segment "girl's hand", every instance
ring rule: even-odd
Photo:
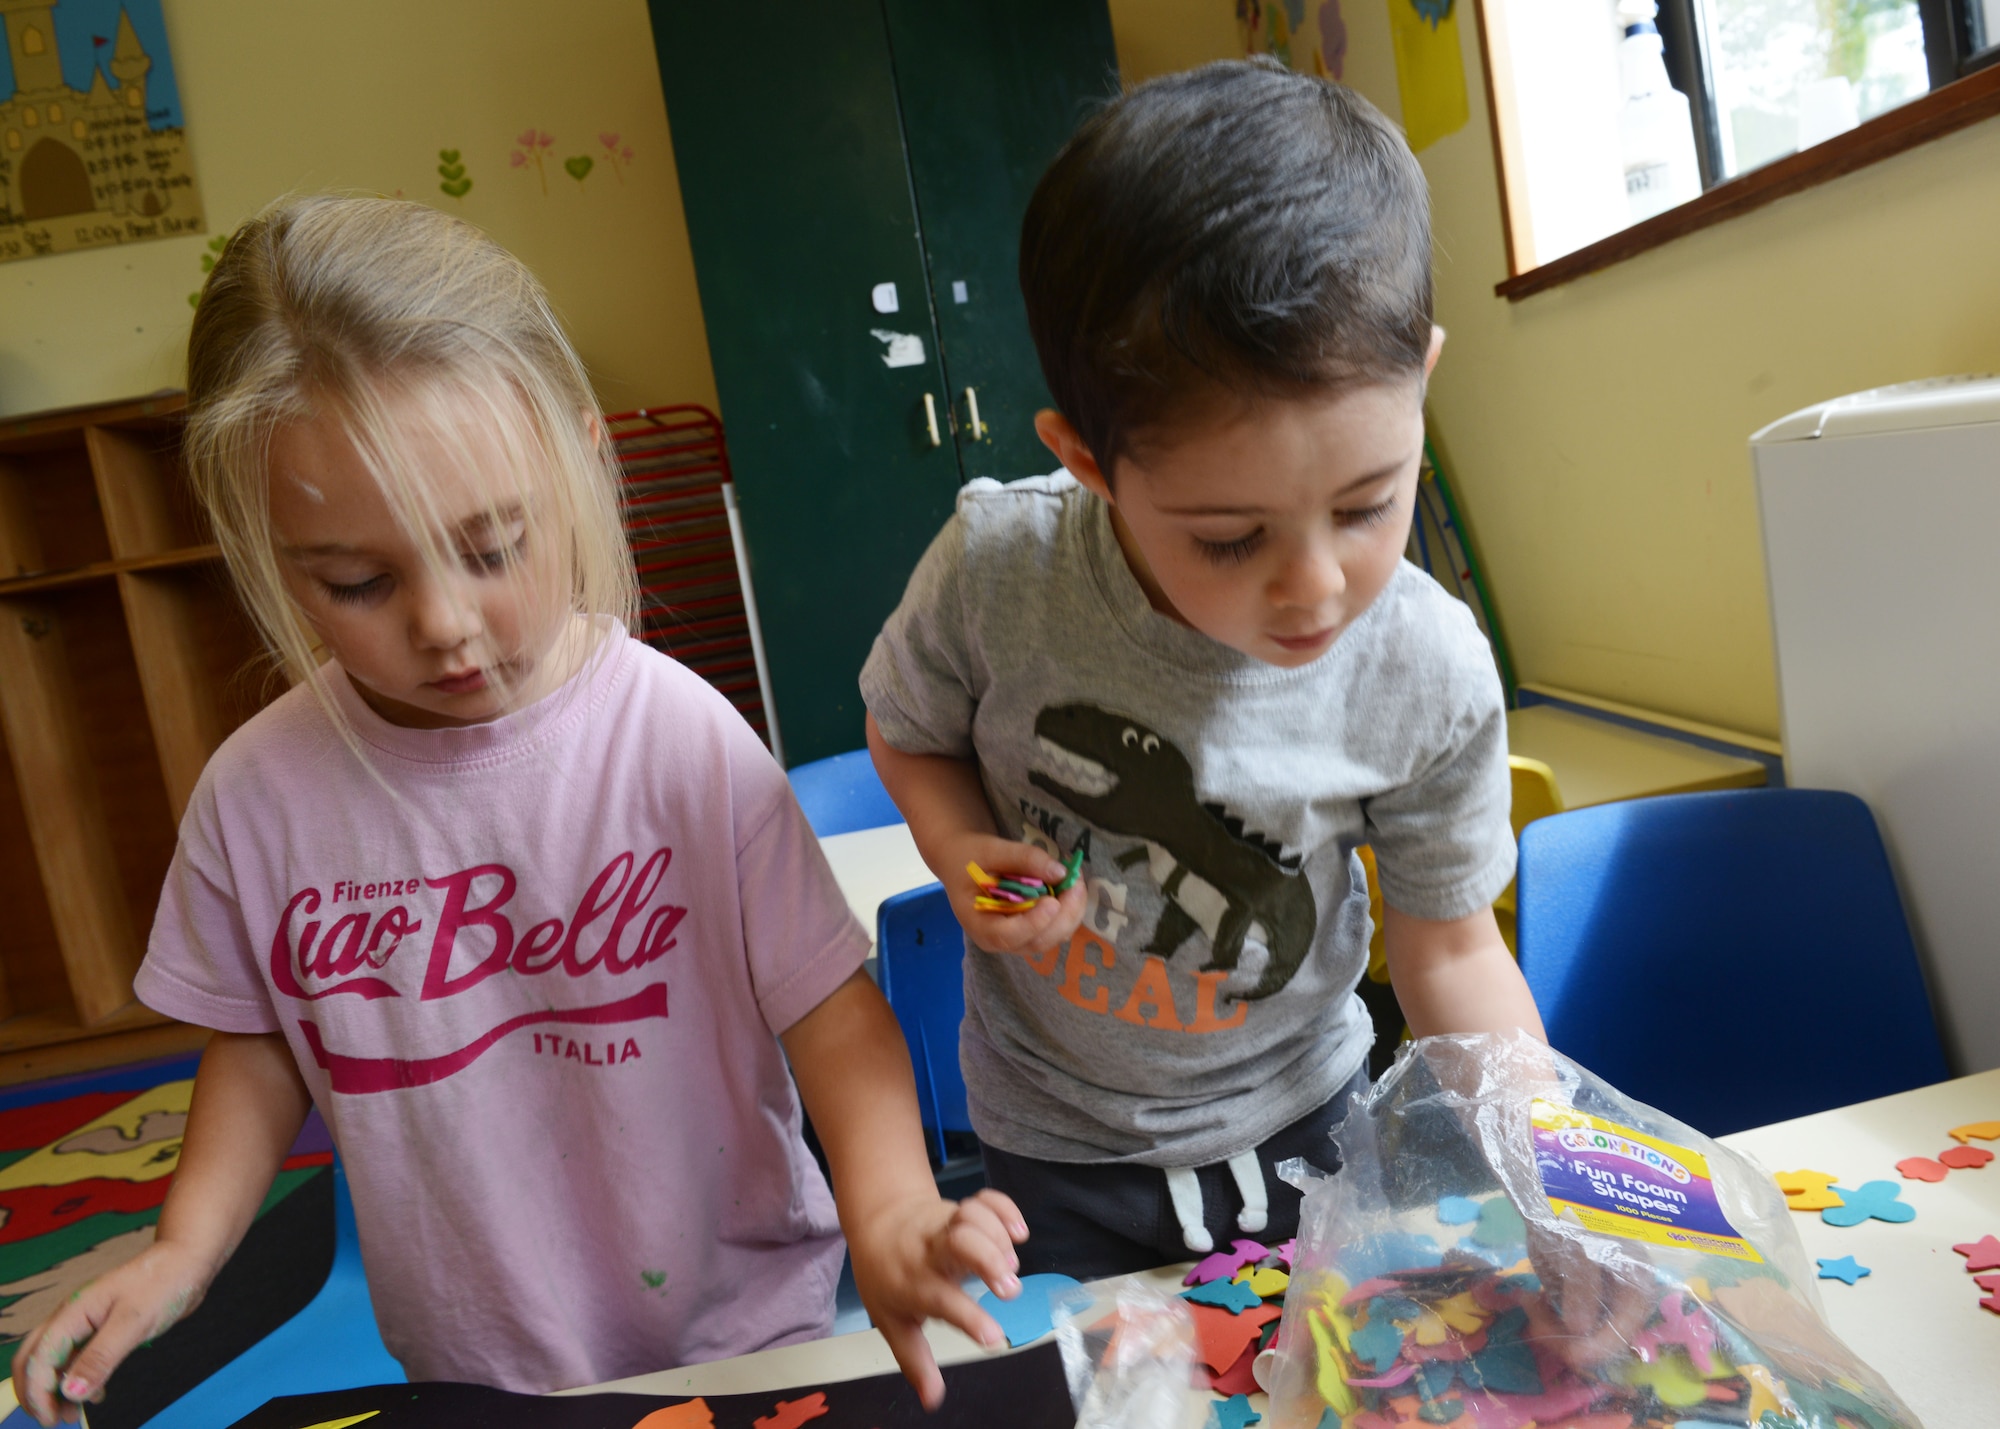
[[[1031,844],[970,832],[951,840],[949,869],[956,871],[943,879],[954,913],[974,945],[991,953],[1017,954],[1067,943],[1083,920],[1087,898],[1083,878],[1058,897],[1044,897],[1024,913],[999,913],[978,909],[975,902],[980,892],[965,869],[970,862],[996,877],[1027,874],[1053,886],[1067,875],[1068,870],[1053,857]]]
[[[19,1404],[44,1426],[77,1419],[81,1403],[102,1401],[107,1378],[135,1347],[164,1333],[200,1303],[213,1271],[199,1256],[175,1243],[157,1241],[132,1260],[83,1286],[69,1301],[23,1339],[13,1359],[12,1376]]]
[[[975,1274],[1003,1299],[1019,1294],[1018,1259],[1012,1247],[1028,1238],[1025,1222],[1011,1199],[996,1191],[986,1190],[959,1204],[935,1196],[885,1207],[848,1237],[856,1283],[864,1305],[926,1409],[935,1409],[945,1397],[943,1380],[922,1330],[926,1318],[944,1319],[984,1346],[997,1347],[1004,1343],[1000,1325],[960,1288],[962,1280]]]

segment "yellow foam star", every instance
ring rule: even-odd
[[[1986,1121],[1963,1125],[1952,1129],[1948,1134],[1960,1144],[1966,1144],[1971,1137],[1986,1140],[2000,1139],[2000,1121]]]
[[[1811,1170],[1779,1172],[1773,1179],[1786,1197],[1788,1207],[1795,1211],[1816,1211],[1844,1205],[1844,1200],[1830,1189],[1839,1178],[1827,1173]]]
[[[373,1410],[363,1413],[337,1419],[324,1421],[306,1428],[308,1429],[345,1429],[377,1416],[382,1411]]]

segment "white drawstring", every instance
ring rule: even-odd
[[[1263,1231],[1268,1223],[1268,1198],[1263,1172],[1256,1153],[1253,1148],[1232,1158],[1227,1163],[1243,1203],[1236,1222],[1242,1231],[1252,1234]]]
[[[1214,1249],[1214,1241],[1205,1228],[1205,1208],[1200,1185],[1195,1168],[1169,1168],[1164,1171],[1173,1208],[1181,1229],[1184,1243],[1191,1252],[1205,1255]],[[1254,1148],[1229,1159],[1226,1164],[1243,1203],[1235,1221],[1242,1232],[1253,1234],[1263,1231],[1268,1224],[1268,1194],[1262,1167]]]
[[[1169,1168],[1165,1173],[1171,1201],[1182,1231],[1184,1243],[1189,1250],[1197,1254],[1206,1254],[1213,1250],[1214,1244],[1204,1225],[1204,1210],[1202,1194],[1195,1170],[1191,1168]]]

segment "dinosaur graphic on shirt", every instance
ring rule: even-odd
[[[1301,855],[1287,856],[1281,846],[1248,830],[1221,805],[1199,800],[1190,762],[1176,746],[1134,720],[1085,703],[1046,707],[1037,715],[1034,732],[1052,773],[1031,770],[1030,780],[1100,829],[1142,840],[1144,844],[1115,860],[1123,867],[1145,860],[1166,901],[1145,952],[1169,959],[1195,931],[1206,934],[1212,949],[1207,969],[1236,969],[1246,942],[1262,943],[1269,958],[1255,987],[1233,995],[1252,1000],[1282,991],[1307,956],[1316,929],[1317,909],[1309,881],[1299,871]]]

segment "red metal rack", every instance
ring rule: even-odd
[[[608,415],[604,420],[624,473],[625,524],[642,591],[641,638],[682,662],[725,695],[774,751],[780,748],[768,701],[768,682],[738,523],[733,520],[733,487],[722,422],[712,411],[698,404],[679,404]]]

